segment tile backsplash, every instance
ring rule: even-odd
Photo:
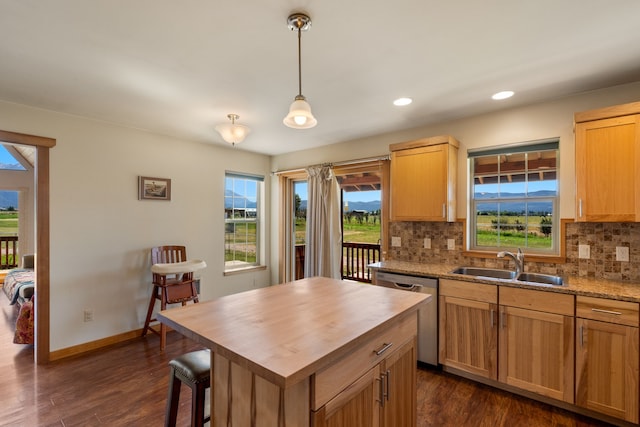
[[[568,222],[565,229],[566,249],[566,263],[544,263],[529,261],[525,256],[525,270],[535,272],[560,275],[564,277],[575,276],[597,278],[640,283],[640,223],[580,223]],[[389,237],[400,237],[401,247],[390,246],[386,259],[415,262],[440,263],[455,265],[478,266],[511,269],[514,263],[509,259],[467,257],[463,255],[463,222],[448,223],[430,222],[391,222],[389,229]],[[630,261],[616,261],[616,247],[628,248]],[[590,249],[590,259],[579,259],[579,245],[588,245]],[[452,238],[455,242],[455,250],[448,250],[448,244]],[[425,248],[425,238],[430,239],[430,248]]]

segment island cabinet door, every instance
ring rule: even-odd
[[[416,426],[417,419],[416,390],[417,343],[415,339],[405,344],[385,359],[382,364],[381,380],[382,390],[382,427],[411,427]]]
[[[328,402],[317,411],[311,411],[312,427],[379,427],[380,418],[381,398],[383,387],[380,365],[377,365]]]

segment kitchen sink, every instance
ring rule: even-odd
[[[549,275],[537,273],[533,273],[523,272],[515,280],[526,282],[530,282],[544,284],[559,286],[563,286],[563,279],[558,276]]]
[[[520,273],[516,278],[516,272],[510,270],[476,267],[458,267],[450,273],[454,274],[458,274],[489,278],[511,280],[515,279],[516,281],[540,284],[544,284],[558,286],[564,285],[562,277],[537,273],[524,272]]]
[[[516,275],[515,271],[508,270],[488,268],[476,267],[459,267],[454,270],[450,273],[457,274],[469,275],[473,276],[484,277],[500,279],[514,279]]]

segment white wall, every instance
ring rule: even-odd
[[[216,145],[191,142],[68,115],[0,102],[0,129],[54,138],[58,144],[50,150],[51,294],[51,347],[52,351],[142,328],[151,291],[150,247],[164,244],[186,244],[188,258],[205,260],[209,266],[200,273],[202,298],[206,299],[268,285],[270,281],[268,270],[223,277],[224,255],[224,172],[228,170],[264,175],[268,183],[270,157]],[[137,200],[137,175],[172,179],[172,202]],[[83,322],[84,308],[94,309],[94,322]],[[264,241],[268,249],[271,245],[268,229]],[[269,201],[270,189],[267,185],[265,199]],[[267,265],[273,262],[265,251]],[[270,221],[267,208],[266,224]]]
[[[335,144],[319,148],[289,153],[273,157],[271,167],[273,171],[292,169],[325,162],[335,162],[388,154],[388,144],[446,134],[454,136],[460,143],[457,200],[458,209],[457,218],[466,218],[467,194],[467,149],[560,137],[560,214],[562,218],[573,218],[575,213],[575,162],[573,126],[573,114],[577,112],[631,102],[640,101],[640,82],[623,85],[523,107],[509,108],[509,101],[504,101],[505,108],[497,112],[428,126]],[[272,236],[278,236],[278,204],[274,201],[277,196],[277,180],[272,180],[274,199],[272,205]],[[272,260],[273,282],[277,277],[277,260]],[[277,253],[278,241],[276,237],[272,241],[272,252]]]

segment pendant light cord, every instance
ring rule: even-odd
[[[298,61],[299,81],[299,96],[302,96],[302,92],[301,87],[302,87],[301,80],[301,30],[302,22],[298,21],[298,25],[297,23],[298,29]]]

